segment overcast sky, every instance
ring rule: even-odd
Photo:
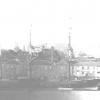
[[[100,57],[100,27],[100,1],[98,0],[0,0],[0,48],[14,48],[18,44],[21,48],[23,45],[27,46],[29,41],[30,25],[31,23],[32,25],[32,44],[35,45],[46,43],[53,45],[60,44],[60,48],[63,43],[65,47],[68,43],[68,35],[69,29],[68,31],[69,23],[69,17],[73,18],[70,22],[72,27],[72,35],[71,33],[72,39],[72,46],[76,53],[77,52],[82,51],[95,56]]]

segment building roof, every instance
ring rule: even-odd
[[[98,61],[81,61],[74,63],[75,67],[76,65],[80,66],[78,65],[83,66],[100,66],[100,62]]]
[[[52,63],[48,60],[35,60],[31,62],[31,65],[50,65]]]
[[[65,65],[66,64],[67,65],[68,63],[69,62],[64,59],[60,61],[56,64],[59,65]]]

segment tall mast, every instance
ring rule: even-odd
[[[73,50],[71,44],[71,31],[72,29],[70,19],[71,21],[71,16],[69,19],[69,30],[68,43],[68,61],[69,65],[68,70],[68,80],[70,84],[71,76],[71,60],[73,57]]]
[[[71,17],[69,17],[69,38],[68,36],[69,40],[69,44],[68,45],[70,50],[71,46],[71,33],[72,29],[71,22]]]
[[[29,63],[29,78],[32,79],[32,65],[31,67],[30,63],[32,59],[32,43],[31,39],[32,27],[32,23],[30,26],[30,34],[29,47],[29,51],[30,55],[28,65]]]
[[[72,56],[70,54],[71,42],[71,36],[70,35],[71,33],[69,31],[68,41],[69,39],[68,46],[69,56]]]
[[[29,51],[30,55],[32,52],[31,48],[32,46],[32,42],[31,38],[32,34],[31,36],[32,30],[32,23],[30,26],[30,35],[29,46]]]
[[[68,80],[70,84],[70,71],[71,63],[70,65],[71,55],[70,49],[71,45],[70,37],[70,33],[69,31],[69,36],[68,37],[69,41],[68,46],[68,65],[69,63],[68,68]]]
[[[71,16],[69,19],[69,30],[68,43],[68,53],[69,59],[73,58],[74,56],[73,49],[71,45],[71,34],[72,28],[70,20],[71,22]]]

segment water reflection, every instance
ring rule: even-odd
[[[25,90],[1,90],[0,93],[0,100],[99,100],[100,96],[100,92],[98,91],[67,91],[51,90],[35,90],[31,91],[27,90],[29,91]]]
[[[80,100],[78,96],[76,96],[73,92],[69,91],[64,92],[62,91],[38,91],[40,92],[36,91],[38,92],[33,93],[35,92],[32,93],[32,98],[35,98],[32,100]]]
[[[100,98],[100,92],[98,91],[77,91],[79,92],[75,92],[75,95],[80,97],[80,100],[99,100]]]

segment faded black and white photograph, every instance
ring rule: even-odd
[[[100,98],[100,1],[98,0],[0,0],[0,100],[99,100]]]

